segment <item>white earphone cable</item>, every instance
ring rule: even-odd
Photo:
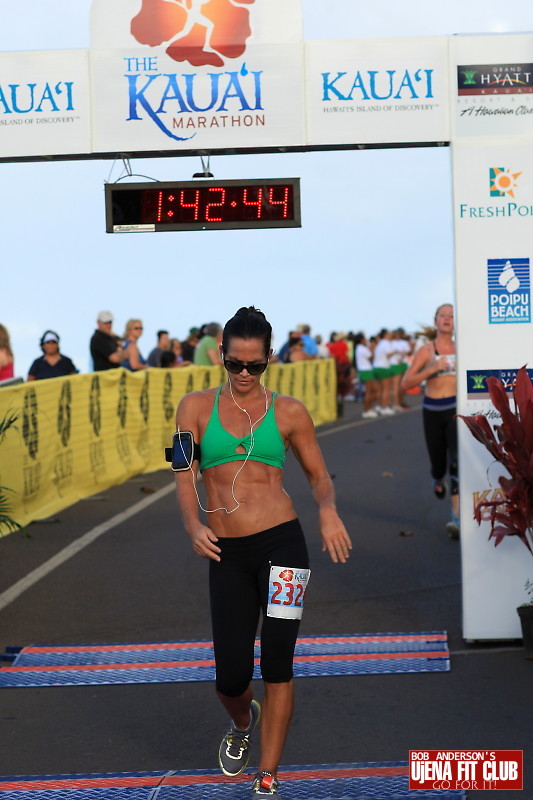
[[[184,459],[187,464],[192,476],[193,486],[197,500],[200,509],[206,513],[214,513],[218,511],[223,511],[227,514],[230,514],[237,510],[241,505],[235,495],[235,484],[238,476],[246,464],[253,450],[255,444],[254,429],[266,416],[269,408],[268,403],[268,395],[265,388],[261,383],[265,396],[265,411],[253,424],[248,411],[240,406],[235,399],[233,394],[230,380],[228,378],[228,384],[233,402],[248,418],[250,426],[250,447],[243,462],[237,471],[233,479],[231,487],[231,494],[236,506],[229,510],[225,507],[219,507],[215,509],[207,509],[203,507],[197,489],[196,480],[192,466],[194,456],[191,452],[191,461],[188,460],[180,439],[180,445]],[[178,433],[180,433],[180,428],[178,424]]]

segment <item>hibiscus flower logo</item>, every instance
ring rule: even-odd
[[[251,33],[249,22],[249,8],[256,0],[142,0],[142,7],[131,23],[131,33],[138,42],[153,47],[168,43],[167,54],[177,62],[187,61],[195,67],[206,66],[220,67],[224,65],[224,59],[234,59],[242,55],[246,48],[246,42]]]
[[[280,579],[289,582],[293,580],[294,574],[293,570],[289,569],[285,569],[279,575]]]

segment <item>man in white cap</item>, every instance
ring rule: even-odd
[[[94,371],[101,371],[119,367],[124,359],[124,353],[118,337],[112,333],[113,314],[109,311],[100,311],[97,317],[97,327],[90,341],[90,350],[93,361],[93,365]]]

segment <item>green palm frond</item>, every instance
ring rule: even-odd
[[[10,506],[10,502],[6,492],[11,492],[10,488],[0,486],[0,536],[5,532],[6,528],[8,533],[17,530],[22,530],[22,526],[11,517],[9,516]]]
[[[4,514],[0,514],[0,536],[2,536],[7,532],[13,532],[18,530],[22,530],[22,526],[10,517]]]
[[[22,526],[11,517],[9,513],[11,509],[10,499],[6,493],[13,491],[7,487],[0,486],[0,535],[18,530],[22,530]],[[16,422],[18,418],[18,414],[14,413],[11,409],[8,409],[0,421],[0,444],[3,442],[7,433],[11,429],[17,430]]]
[[[14,413],[10,410],[8,410],[0,421],[0,443],[3,441],[7,432],[10,428],[17,429],[15,423],[18,419],[18,415]]]

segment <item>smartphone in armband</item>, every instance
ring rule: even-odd
[[[173,434],[172,441],[172,447],[165,449],[165,457],[167,462],[171,462],[171,469],[176,472],[188,470],[192,467],[193,462],[200,459],[200,446],[194,442],[194,437],[192,431],[179,431]]]

